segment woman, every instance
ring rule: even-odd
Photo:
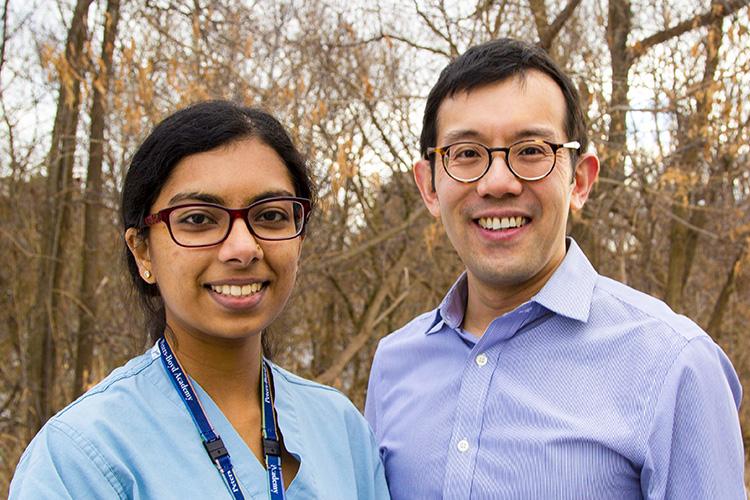
[[[221,101],[197,104],[172,115],[158,125],[136,153],[125,180],[122,201],[128,268],[146,308],[154,347],[117,370],[54,417],[40,431],[22,457],[10,487],[10,498],[285,498],[354,499],[389,498],[381,464],[370,429],[354,406],[339,392],[295,376],[262,359],[262,334],[284,308],[293,288],[313,192],[306,165],[281,125],[267,113]]]

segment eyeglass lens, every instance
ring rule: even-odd
[[[535,141],[526,141],[511,145],[507,160],[511,169],[521,178],[536,178],[544,176],[553,168],[556,158],[553,150],[547,143]],[[490,153],[483,145],[472,143],[459,143],[451,146],[444,157],[445,167],[452,176],[462,180],[472,180],[482,176],[491,163]]]
[[[196,205],[182,207],[170,212],[169,223],[173,237],[178,244],[189,246],[199,246],[216,244],[223,240],[230,231],[232,219],[229,212],[222,208]],[[269,240],[280,240],[293,238],[301,232],[304,222],[304,207],[300,202],[289,200],[270,200],[251,207],[247,214],[247,221],[257,237]]]

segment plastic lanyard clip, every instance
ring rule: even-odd
[[[267,439],[263,438],[263,446],[264,454],[267,455],[277,456],[281,456],[281,446],[278,440],[274,439]]]
[[[209,456],[213,462],[218,462],[222,458],[229,455],[221,438],[217,434],[216,438],[209,441],[204,441],[203,444]]]

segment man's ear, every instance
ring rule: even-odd
[[[430,166],[429,160],[421,159],[414,164],[413,171],[414,178],[424,203],[429,211],[434,217],[439,218],[440,214],[439,204],[436,191],[434,187],[433,170]]]
[[[578,160],[573,181],[570,203],[570,209],[573,211],[578,211],[582,209],[587,200],[594,183],[597,180],[600,167],[598,157],[592,153],[584,153]]]
[[[152,272],[152,265],[148,245],[148,240],[135,228],[131,227],[126,230],[125,235],[125,240],[129,250],[133,256],[138,266],[140,275],[146,282],[152,284],[156,282]]]

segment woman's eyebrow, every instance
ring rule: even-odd
[[[268,190],[254,196],[247,201],[247,205],[254,203],[258,201],[270,198],[285,196],[295,196],[295,194],[286,190]]]
[[[175,195],[169,200],[168,205],[174,205],[180,202],[189,200],[222,205],[224,204],[224,200],[218,196],[201,192],[186,192],[184,193],[179,193]]]
[[[195,201],[226,206],[225,201],[222,197],[202,192],[186,192],[176,194],[169,200],[168,205],[172,206],[181,202],[188,201]],[[245,206],[249,205],[255,202],[266,199],[283,196],[295,196],[295,194],[287,190],[268,190],[255,195],[250,198],[246,201]]]

